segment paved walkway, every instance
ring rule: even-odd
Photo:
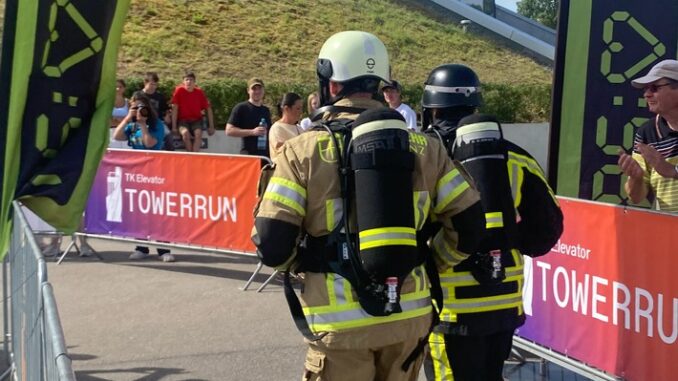
[[[252,284],[255,288],[245,292],[239,290],[255,268],[256,260],[247,257],[195,252],[182,249],[174,250],[177,262],[164,264],[155,256],[139,261],[131,261],[127,258],[133,245],[101,240],[89,240],[104,259],[80,258],[71,253],[60,266],[50,262],[48,269],[49,278],[54,287],[63,328],[78,380],[90,381],[103,380],[299,380],[304,354],[304,345],[290,318],[279,283],[274,283],[260,294],[254,291],[259,283]],[[271,273],[269,268],[256,280],[261,283]]]
[[[247,292],[240,291],[256,266],[256,259],[235,255],[216,254],[179,249],[173,251],[177,259],[174,263],[162,263],[155,254],[145,260],[135,261],[127,259],[133,244],[94,239],[89,241],[104,259],[82,258],[70,253],[61,265],[48,261],[48,277],[54,288],[67,345],[78,381],[120,380],[165,381],[173,380],[204,381],[300,380],[306,346],[291,320],[279,280],[275,281],[261,293],[254,291],[272,272],[266,267]],[[506,374],[513,380],[548,380],[535,375],[536,366],[518,367],[507,365]],[[557,371],[557,380],[575,380]],[[422,370],[418,381],[425,381]]]

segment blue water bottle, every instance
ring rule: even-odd
[[[264,135],[258,136],[257,139],[257,149],[261,151],[265,151],[267,146],[267,136],[265,133]],[[263,128],[267,129],[267,123],[265,119],[266,118],[261,118],[259,125],[261,127],[265,127]]]

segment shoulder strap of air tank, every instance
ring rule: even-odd
[[[311,331],[298,298],[291,284],[289,271],[284,272],[284,293],[294,322],[297,328],[304,337],[310,341],[317,341],[322,339],[329,332],[324,332],[318,335],[316,335]]]
[[[315,122],[322,118],[325,113],[331,113],[336,114],[341,113],[356,114],[360,114],[367,109],[362,108],[346,106],[329,105],[325,106],[319,108],[314,111],[310,117],[311,121]]]
[[[432,306],[433,315],[430,327],[428,332],[424,337],[420,339],[417,345],[406,359],[401,366],[402,371],[406,371],[423,350],[430,334],[432,333],[434,328],[440,323],[440,312],[442,311],[443,301],[443,294],[438,271],[434,260],[431,254],[425,256],[425,268],[429,279],[431,296],[433,301]]]
[[[359,288],[365,287],[370,282],[367,276],[362,270],[362,266],[358,257],[357,248],[354,237],[351,233],[349,227],[349,221],[351,202],[351,181],[350,144],[352,136],[350,126],[353,121],[349,119],[339,119],[331,121],[324,127],[329,133],[335,147],[337,147],[337,156],[338,173],[340,180],[340,193],[343,205],[343,214],[342,221],[330,234],[329,240],[338,245],[346,245],[341,247],[342,250],[337,252],[337,258],[336,263],[330,263],[330,267],[336,272],[350,280],[354,287]],[[339,272],[339,265],[346,256],[350,265],[348,271]],[[340,132],[343,139],[343,151],[338,149],[340,146],[334,132]]]

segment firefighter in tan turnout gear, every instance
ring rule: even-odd
[[[485,222],[477,191],[462,167],[450,159],[442,145],[435,139],[408,130],[401,115],[373,100],[381,81],[389,81],[389,63],[386,48],[378,38],[366,32],[350,31],[332,35],[323,46],[316,63],[322,105],[314,129],[286,142],[257,211],[252,238],[262,263],[285,272],[285,292],[294,320],[309,346],[305,362],[304,380],[416,380],[423,358],[422,348],[434,320],[429,283],[424,264],[430,256],[425,236],[419,232],[428,218],[435,218],[441,226],[432,239],[439,250],[432,255],[440,270],[455,265],[474,251]],[[300,273],[300,302],[290,284],[289,272]]]

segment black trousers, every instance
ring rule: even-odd
[[[505,360],[509,357],[512,345],[513,330],[484,336],[474,336],[444,335],[445,350],[453,375],[454,381],[503,381],[502,371]],[[434,380],[432,365],[429,357],[425,366],[425,370],[428,380]]]

